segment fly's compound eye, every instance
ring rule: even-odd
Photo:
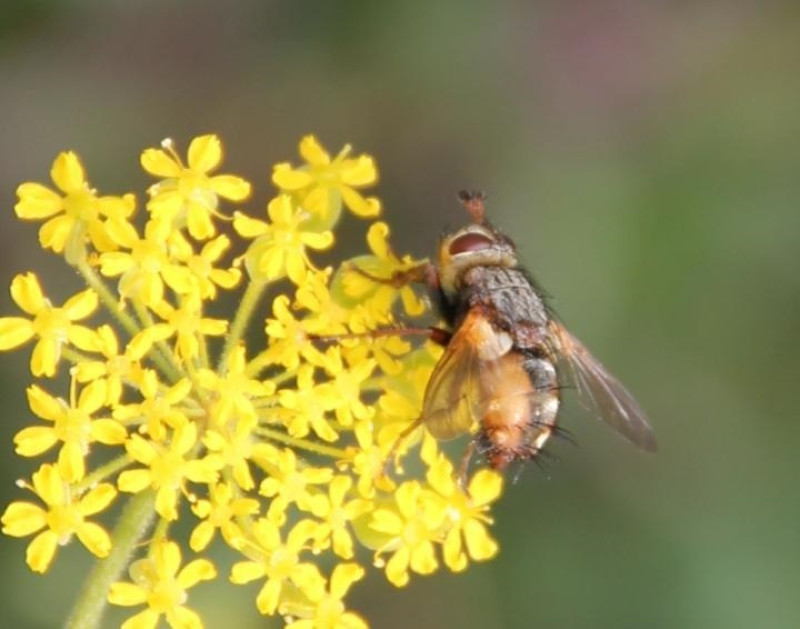
[[[494,241],[490,238],[481,234],[474,233],[470,233],[459,237],[452,241],[449,248],[449,254],[455,255],[467,252],[472,252],[484,250],[493,246]]]

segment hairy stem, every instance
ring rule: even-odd
[[[107,596],[111,585],[118,580],[121,574],[130,562],[139,542],[151,525],[154,515],[155,493],[149,490],[133,495],[121,513],[112,535],[112,550],[107,558],[98,560],[84,583],[83,588],[75,604],[65,625],[66,629],[97,629],[102,626],[102,616],[107,604]]]

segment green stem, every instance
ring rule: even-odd
[[[111,584],[117,581],[124,569],[128,566],[139,542],[151,525],[154,515],[155,493],[149,490],[133,495],[121,513],[112,536],[112,549],[108,557],[98,560],[84,583],[82,591],[74,606],[65,626],[68,629],[97,629],[102,626],[102,616],[107,604],[107,598]]]
[[[268,283],[267,281],[260,279],[258,280],[253,280],[249,283],[241,300],[235,316],[225,341],[223,349],[218,362],[217,370],[221,375],[227,368],[227,362],[228,358],[244,334],[253,312],[257,305],[260,298]]]
[[[173,383],[177,382],[181,376],[179,368],[176,363],[172,352],[164,341],[157,341],[154,350],[149,355],[157,365],[165,377],[169,378]],[[145,329],[153,327],[155,322],[147,308],[143,303],[138,300],[134,300],[134,307],[138,317]]]
[[[98,295],[100,299],[112,314],[128,332],[131,336],[135,336],[141,329],[133,317],[124,311],[120,303],[103,280],[90,265],[85,259],[76,266],[87,283]]]
[[[90,487],[99,482],[104,480],[130,464],[131,460],[129,455],[126,453],[116,457],[104,465],[98,468],[84,477],[84,479],[77,484],[77,489],[81,491]]]
[[[256,433],[271,440],[289,445],[325,456],[329,456],[338,459],[342,459],[346,458],[348,453],[342,449],[317,443],[313,441],[305,439],[292,437],[284,433],[261,426],[255,430]]]

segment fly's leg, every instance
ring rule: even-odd
[[[311,334],[307,337],[313,341],[318,341],[324,343],[332,343],[344,340],[357,339],[371,339],[380,338],[388,336],[422,336],[427,337],[434,342],[443,346],[446,346],[450,339],[451,333],[443,329],[434,326],[418,327],[401,326],[399,327],[393,327],[381,328],[365,332],[324,335],[317,335]]]
[[[434,289],[439,287],[438,276],[434,266],[428,261],[424,261],[403,271],[396,271],[389,277],[384,277],[376,276],[366,271],[355,265],[348,265],[348,269],[373,282],[380,284],[388,285],[398,289],[413,283],[424,283]]]
[[[471,459],[477,448],[476,440],[472,439],[467,446],[462,456],[459,468],[458,485],[465,494],[469,495],[468,488],[468,478],[469,466]]]

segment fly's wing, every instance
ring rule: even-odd
[[[581,403],[588,409],[636,445],[646,451],[654,452],[658,449],[655,435],[647,421],[645,413],[633,397],[617,379],[612,376],[596,358],[573,336],[560,324],[560,323],[551,322],[551,330],[557,339],[558,352],[570,365]]]
[[[474,346],[467,341],[465,329],[461,328],[451,339],[443,355],[434,369],[425,392],[422,421],[434,437],[440,440],[451,439],[469,432],[474,423],[480,419],[481,415],[483,395],[480,379],[480,370],[485,362],[480,359]]]

